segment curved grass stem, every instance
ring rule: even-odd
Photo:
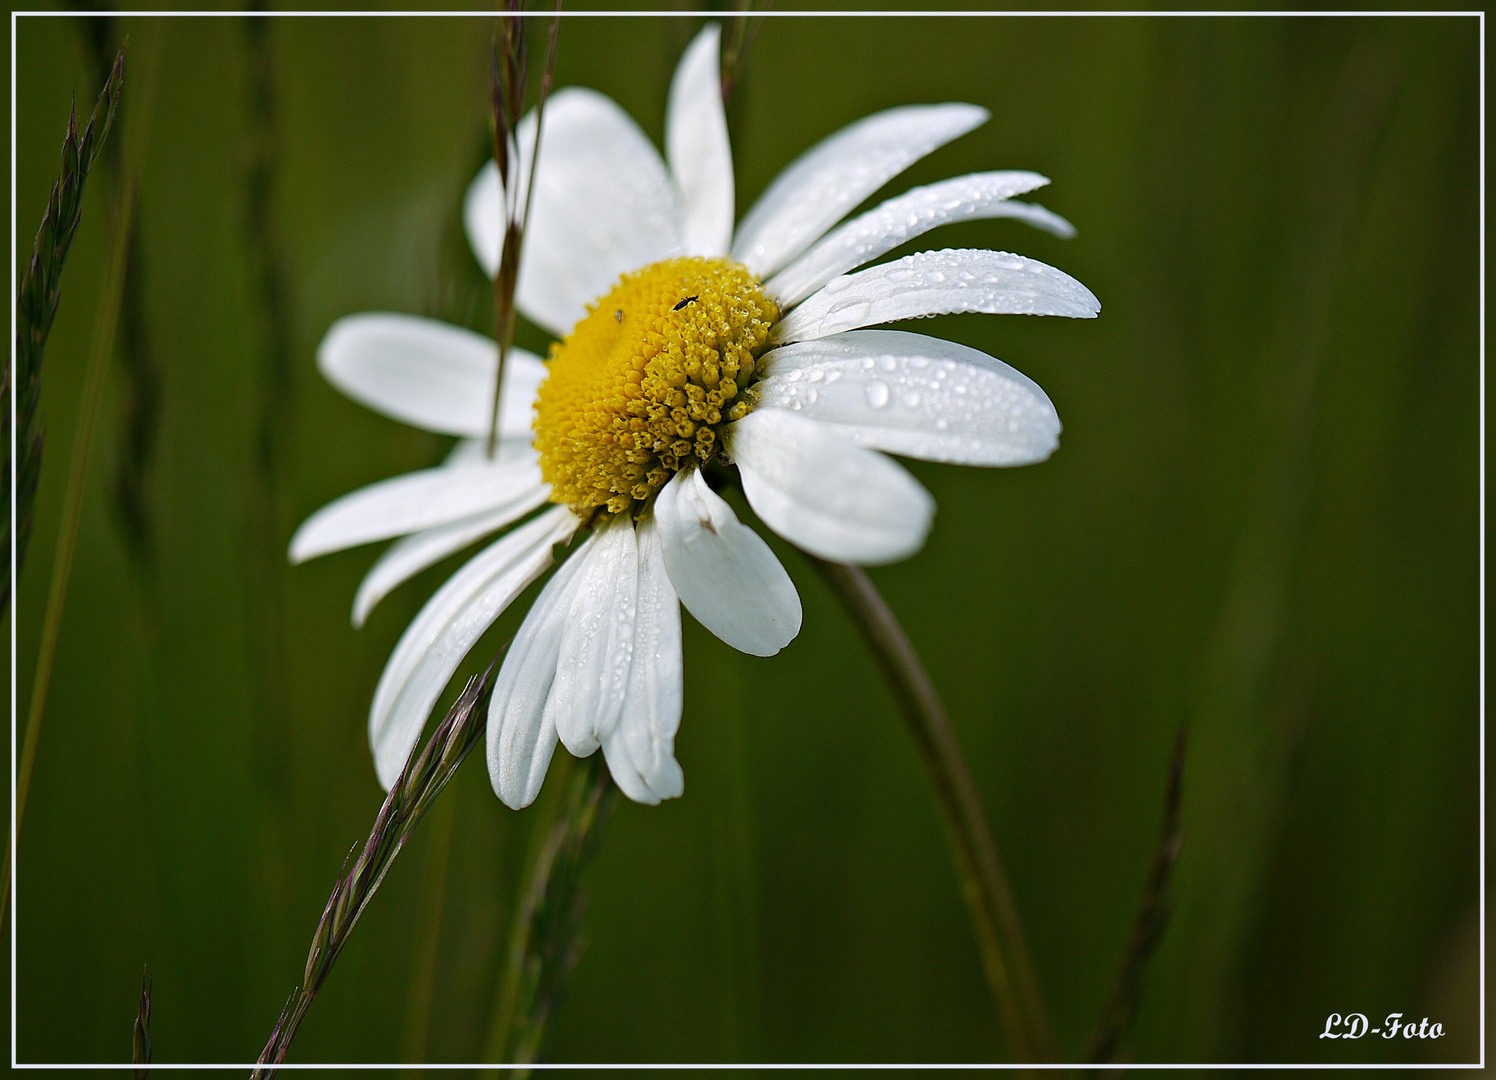
[[[22,748],[16,775],[14,819],[5,859],[3,883],[0,887],[0,915],[9,903],[11,869],[19,842],[36,761],[43,717],[52,675],[75,550],[94,431],[103,403],[108,370],[119,320],[128,255],[135,218],[135,183],[153,82],[154,65],[147,59],[145,66],[147,74],[135,129],[127,135],[131,150],[115,201],[106,274],[84,378],[83,395],[79,410],[54,557]],[[112,83],[106,83],[95,111],[96,117],[110,94],[117,98],[123,59],[122,49],[113,68]],[[112,118],[115,105],[109,104],[108,115]]]
[[[358,855],[343,867],[315,931],[300,985],[290,994],[251,1075],[251,1080],[268,1080],[277,1073],[309,1009],[366,908],[413,831],[474,748],[485,737],[488,703],[496,671],[507,648],[507,643],[481,676],[473,676],[425,744],[413,747],[404,769],[388,793],[368,838]]]
[[[914,737],[936,793],[984,969],[1003,1030],[1014,1058],[1022,1062],[1058,1062],[1058,1049],[1028,951],[1013,895],[971,773],[939,696],[901,625],[865,572],[858,567],[810,558],[862,633]]]

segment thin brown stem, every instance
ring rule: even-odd
[[[1086,1060],[1097,1064],[1114,1061],[1123,1039],[1133,1024],[1141,1001],[1146,968],[1161,941],[1173,909],[1168,887],[1184,840],[1181,827],[1182,792],[1187,738],[1186,729],[1182,726],[1176,738],[1170,761],[1166,786],[1163,823],[1159,841],[1151,861],[1147,883],[1140,901],[1129,942],[1111,994],[1103,1009],[1101,1019],[1090,1043]]]
[[[735,0],[727,34],[722,46],[720,73],[721,93],[725,104],[730,100],[746,65],[746,56],[764,23],[764,16],[773,6],[773,0],[764,0],[761,14],[753,15],[753,0]]]
[[[811,558],[863,635],[917,743],[944,818],[961,887],[999,1019],[1014,1058],[1022,1062],[1058,1062],[1058,1049],[1025,941],[1015,901],[973,779],[940,698],[901,625],[866,574],[858,567]]]
[[[514,297],[517,286],[522,245],[531,202],[545,106],[552,84],[560,31],[559,2],[549,27],[546,57],[536,107],[536,133],[526,169],[521,168],[517,136],[528,70],[523,18],[518,11],[518,0],[512,0],[511,12],[501,17],[495,34],[491,78],[491,123],[494,161],[498,172],[505,211],[504,237],[494,281],[495,338],[498,358],[486,450],[490,458],[496,453],[499,436],[503,379],[508,353],[513,344],[517,322]]]
[[[133,1071],[136,1080],[145,1080],[153,1054],[152,1013],[152,983],[147,969],[143,971],[141,992],[138,1000],[137,1015],[134,1026],[132,1041],[132,1063],[135,1067]]]

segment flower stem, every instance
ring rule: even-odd
[[[1022,1062],[1059,1061],[1058,1050],[1024,938],[1014,898],[974,782],[940,698],[901,625],[865,572],[858,567],[810,558],[863,635],[917,743],[944,818],[962,890],[1000,1022],[1015,1059]]]
[[[526,1067],[539,1059],[548,1033],[549,1022],[564,995],[568,979],[584,948],[582,922],[588,897],[582,879],[600,845],[601,831],[617,805],[619,793],[600,752],[577,763],[568,781],[563,803],[550,823],[519,900],[485,1058]],[[517,1077],[528,1075],[528,1069],[516,1069]]]

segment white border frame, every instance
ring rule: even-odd
[[[1484,10],[1398,11],[1258,11],[1252,10],[1184,11],[1137,10],[1121,11],[770,11],[755,14],[776,18],[1138,18],[1331,18],[1393,17],[1476,18],[1479,24],[1479,182],[1478,317],[1479,387],[1479,742],[1479,1061],[1461,1064],[1286,1063],[1282,1064],[1181,1063],[1065,1064],[776,1063],[608,1064],[547,1063],[524,1066],[532,1070],[615,1069],[1026,1069],[1044,1070],[1075,1069],[1118,1071],[1125,1069],[1465,1069],[1485,1067],[1486,1032],[1486,651],[1486,467],[1486,209],[1485,14]],[[17,297],[17,40],[18,19],[36,17],[205,17],[494,18],[494,11],[158,11],[137,9],[114,11],[11,11],[10,18],[11,297]],[[10,794],[11,825],[10,1068],[134,1070],[133,1063],[20,1063],[17,1059],[17,879],[19,859],[16,834],[17,698],[17,569],[14,542],[9,553],[11,577]],[[380,1070],[406,1069],[465,1070],[503,1068],[492,1063],[435,1064],[381,1063],[282,1063],[277,1070],[350,1068]],[[695,18],[712,12],[678,11],[564,11],[567,18],[669,17]],[[14,385],[11,394],[11,537],[16,537],[17,429]],[[253,1063],[151,1063],[151,1070],[207,1069],[252,1071],[259,1066]],[[15,373],[16,303],[12,301],[10,330],[11,370]],[[551,12],[527,12],[527,17],[548,17]]]

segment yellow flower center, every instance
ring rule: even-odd
[[[721,426],[745,416],[753,405],[745,392],[779,311],[747,268],[726,259],[690,258],[669,259],[624,276],[550,352],[548,376],[538,390],[536,438],[542,476],[552,487],[551,500],[585,513],[598,506],[618,514],[651,497],[676,471],[690,464],[703,464],[721,451]]]

